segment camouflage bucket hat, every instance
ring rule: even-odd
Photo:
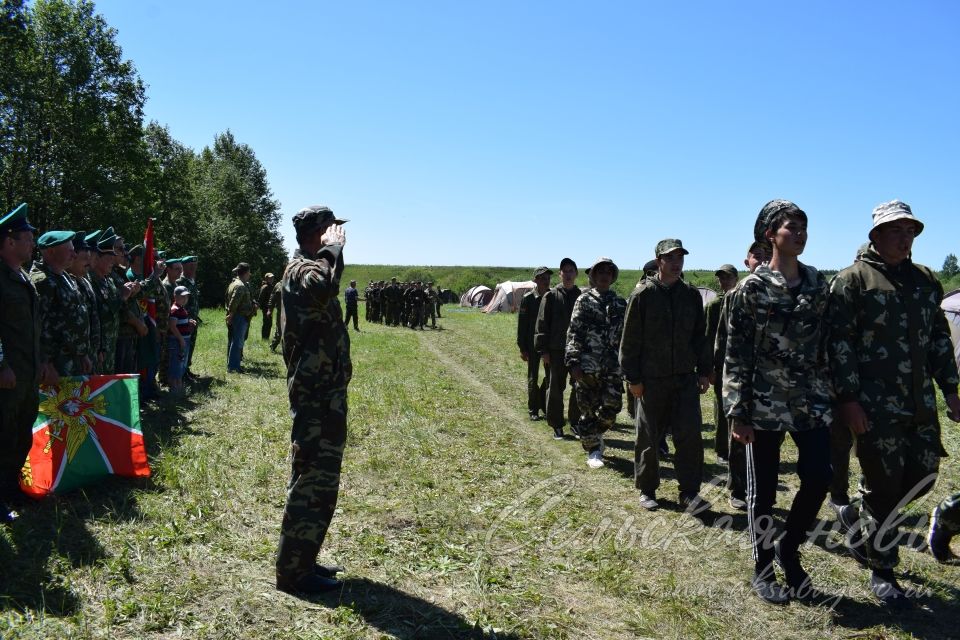
[[[765,204],[758,215],[755,223],[754,232],[754,240],[769,245],[769,243],[766,239],[765,233],[770,227],[777,216],[784,212],[789,215],[793,215],[807,219],[806,213],[795,204],[789,201],[780,199],[774,199]]]
[[[904,219],[912,221],[916,227],[916,235],[918,236],[923,231],[924,225],[920,220],[913,215],[911,207],[907,204],[898,200],[894,200],[889,202],[881,203],[874,208],[872,213],[873,225],[870,232],[884,224],[898,220]]]
[[[688,255],[690,252],[683,248],[681,240],[677,239],[668,238],[657,243],[655,250],[655,254],[658,258],[663,255],[678,249],[682,251],[683,255]]]
[[[586,270],[586,274],[589,276],[596,267],[601,264],[608,264],[612,267],[613,271],[613,278],[612,282],[616,282],[618,278],[619,274],[619,269],[612,259],[608,257],[598,257],[591,266],[591,267]]]
[[[313,205],[301,209],[298,213],[293,216],[293,225],[298,233],[308,233],[320,228],[329,223],[336,224],[344,224],[349,220],[337,218],[329,207],[321,205]]]

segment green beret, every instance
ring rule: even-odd
[[[182,258],[181,257],[181,262],[184,264],[197,262],[198,260],[197,256],[191,256],[186,256]]]
[[[157,259],[166,261],[165,256],[166,258],[166,251],[160,250],[158,250],[154,253],[156,253]]]
[[[14,232],[27,230],[32,231],[36,230],[27,220],[28,207],[27,203],[22,203],[12,211],[0,218],[0,233],[5,232]]]
[[[66,231],[58,230],[56,231],[49,231],[40,236],[37,242],[37,247],[40,249],[52,248],[73,240],[77,233],[73,231]]]
[[[170,258],[165,261],[165,262],[167,266],[172,265],[181,264],[183,259],[181,258]]]

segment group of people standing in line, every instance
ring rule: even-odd
[[[437,327],[436,319],[441,316],[441,300],[433,282],[399,282],[394,276],[389,283],[382,281],[370,281],[364,291],[365,311],[365,318],[367,322],[424,330],[428,318],[432,329]],[[345,295],[349,316],[350,289],[348,288]],[[355,289],[357,281],[351,281],[350,286]],[[359,330],[355,319],[355,329]]]
[[[577,265],[570,257],[560,261],[560,283],[550,289],[551,269],[539,266],[532,275],[536,286],[520,303],[517,339],[521,357],[527,364],[527,401],[531,420],[545,419],[559,440],[568,421],[585,451],[589,468],[604,467],[604,433],[616,423],[626,384],[636,428],[634,474],[641,508],[657,510],[663,437],[670,432],[675,446],[674,465],[681,508],[698,513],[712,507],[700,494],[704,463],[700,398],[712,385],[716,396],[717,462],[729,465],[730,507],[747,511],[754,561],[752,592],[771,604],[821,597],[801,563],[801,549],[828,493],[852,555],[871,570],[869,586],[881,603],[895,609],[912,605],[893,572],[898,563],[898,516],[907,503],[931,491],[943,456],[934,384],[942,390],[950,420],[960,421],[959,378],[948,325],[940,305],[944,291],[932,270],[911,261],[913,240],[924,228],[907,204],[893,200],[873,209],[873,225],[853,264],[830,280],[798,259],[807,244],[807,214],[791,201],[772,200],[760,210],[745,262],[750,274],[738,283],[738,270],[727,264],[716,271],[721,294],[704,309],[700,292],[682,279],[686,250],[679,239],[660,240],[642,278],[626,301],[610,288],[620,273],[612,259],[601,256],[587,270],[589,288],[576,287]],[[944,499],[932,512],[926,542],[938,561],[953,559],[948,543],[960,529],[960,493]],[[799,484],[781,532],[773,521],[782,443],[787,433],[797,446]],[[849,455],[854,441],[862,472],[859,495],[852,501],[848,495]],[[565,411],[564,392],[569,377],[573,387]],[[785,585],[778,582],[775,565],[782,569]]]
[[[161,250],[154,253],[155,267],[149,275],[144,272],[146,245],[127,243],[110,228],[88,232],[52,230],[35,237],[37,229],[29,223],[27,203],[0,217],[0,451],[0,520],[9,520],[14,512],[10,505],[20,500],[19,476],[32,442],[32,428],[39,407],[39,385],[58,385],[61,378],[87,375],[140,374],[139,389],[141,402],[159,399],[161,383],[176,397],[184,393],[184,381],[194,377],[189,368],[199,319],[199,297],[196,283],[197,257],[167,258]]]

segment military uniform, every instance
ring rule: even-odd
[[[527,357],[527,396],[528,412],[532,419],[539,416],[540,412],[546,413],[546,392],[549,381],[549,368],[544,364],[544,376],[542,382],[538,383],[541,355],[534,347],[535,325],[542,296],[535,288],[525,294],[522,298],[519,306],[517,332],[517,345],[521,353],[525,353]]]
[[[82,360],[90,355],[90,326],[86,303],[73,277],[66,272],[56,274],[41,262],[35,262],[29,276],[39,296],[41,325],[40,342],[40,365],[51,363],[61,376],[82,376]]]
[[[280,320],[282,312],[282,282],[277,282],[274,286],[269,302],[269,307],[273,316],[276,318],[274,331],[270,346],[271,350],[275,352],[281,341],[281,324]]]
[[[719,386],[720,411],[721,417],[717,417],[718,423],[721,418],[727,426],[728,458],[729,471],[727,483],[727,488],[732,499],[746,500],[746,450],[744,444],[732,438],[722,399],[723,371],[727,345],[727,329],[729,321],[729,303],[732,294],[744,281],[740,281],[733,290],[722,297],[713,348],[713,364],[715,375],[715,395]]]
[[[755,441],[747,445],[748,514],[756,576],[771,576],[774,554],[774,532],[772,513],[776,498],[781,446],[785,432],[790,434],[798,449],[797,473],[801,482],[787,517],[781,546],[792,555],[805,540],[807,530],[813,523],[826,495],[832,473],[829,456],[829,426],[832,420],[829,375],[823,350],[823,317],[827,302],[828,285],[824,277],[814,268],[799,263],[801,284],[791,289],[782,274],[763,264],[729,294],[729,312],[723,383],[723,399],[727,417],[753,427]]]
[[[188,356],[187,375],[193,374],[191,368],[193,358],[199,343],[199,334],[202,321],[199,315],[200,311],[200,292],[195,280],[183,275],[176,280],[176,286],[185,286],[190,292],[186,308],[191,319],[195,320],[197,324],[194,328],[191,346]],[[181,259],[181,263],[196,262],[196,256],[188,256]]]
[[[39,298],[30,278],[24,270],[0,260],[0,371],[11,369],[16,379],[13,389],[0,388],[0,454],[0,502],[18,493],[20,473],[32,443],[32,427],[37,414],[39,401],[38,388],[40,372],[40,338],[41,332]],[[9,233],[34,230],[26,220],[27,205],[23,204],[0,220],[0,241]],[[7,513],[0,513],[0,521],[7,517]]]
[[[582,291],[575,285],[568,290],[563,288],[562,283],[544,293],[541,300],[535,327],[534,347],[541,355],[545,353],[550,354],[549,377],[546,402],[546,412],[548,424],[556,430],[565,426],[563,396],[569,373],[564,361],[567,332],[574,305]],[[576,394],[572,392],[569,399],[567,417],[571,425],[576,429],[580,416]]]
[[[347,387],[352,375],[349,340],[337,295],[343,267],[342,244],[322,246],[317,255],[310,255],[303,249],[296,250],[285,271],[282,282],[283,357],[287,368],[287,381],[292,418],[292,470],[282,524],[276,567],[278,589],[296,590],[303,580],[312,577],[315,562],[333,516],[338,495],[342,457],[346,438],[347,408]],[[300,224],[314,229],[319,217],[312,207]]]
[[[346,316],[344,322],[345,326],[349,326],[352,317],[354,329],[359,331],[358,320],[358,313],[359,293],[357,289],[353,287],[348,287],[344,292],[344,296],[346,311]]]
[[[703,470],[703,449],[700,431],[702,425],[697,376],[707,376],[711,367],[709,350],[705,348],[705,322],[701,297],[696,288],[679,279],[668,287],[656,276],[643,279],[628,298],[620,354],[620,362],[624,377],[629,384],[644,384],[644,395],[636,403],[635,485],[646,497],[653,498],[659,485],[659,444],[670,427],[676,449],[675,466],[681,496],[694,496],[699,493]]]
[[[232,322],[228,328],[227,371],[240,371],[243,354],[243,348],[250,320],[255,314],[255,308],[251,293],[248,286],[239,276],[235,276],[229,285],[226,294],[225,307],[228,315],[232,317]]]
[[[866,541],[865,550],[872,569],[892,569],[898,562],[897,544],[890,544],[899,534],[893,515],[908,494],[916,498],[928,492],[937,476],[942,449],[933,382],[947,395],[957,393],[958,377],[948,325],[940,305],[943,289],[932,270],[907,260],[895,267],[886,265],[872,246],[862,253],[853,265],[836,274],[831,287],[829,308],[831,369],[838,402],[858,401],[868,417],[869,431],[856,437],[856,452],[862,471],[859,515]]]
[[[627,302],[612,290],[601,292],[596,289],[588,289],[577,297],[570,319],[565,350],[565,364],[568,369],[579,367],[583,372],[582,378],[573,384],[580,413],[579,432],[582,445],[585,451],[590,452],[601,445],[603,434],[613,426],[622,407],[623,383],[618,357]]]
[[[262,318],[261,335],[261,339],[265,341],[270,339],[273,320],[271,309],[269,304],[272,293],[275,287],[265,282],[261,286],[258,295],[257,302],[261,311]]]

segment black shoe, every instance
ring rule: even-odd
[[[837,521],[843,532],[848,534],[854,531],[860,531],[860,522],[859,511],[855,506],[848,504],[840,506],[836,511],[837,517]]]
[[[529,412],[529,419],[532,421],[537,421],[541,420],[541,418],[538,412]]]
[[[317,562],[314,566],[314,573],[317,575],[328,578],[336,578],[337,574],[345,571],[344,567],[336,565],[324,565]]]
[[[336,579],[320,575],[317,573],[311,573],[297,580],[289,580],[277,576],[276,586],[277,590],[292,594],[316,594],[329,592],[341,588],[343,583]]]
[[[772,604],[783,605],[789,603],[789,591],[777,582],[772,569],[762,575],[755,575],[751,582],[751,589],[756,596],[767,602]]]
[[[874,570],[871,575],[869,583],[870,589],[879,600],[884,607],[896,610],[903,610],[912,608],[913,604],[898,583],[891,569],[884,570]]]
[[[564,438],[564,434],[563,427],[555,427],[553,428],[554,434],[554,439],[557,440],[563,440]]]
[[[712,504],[697,493],[681,493],[678,502],[681,507],[686,511],[696,514],[708,511],[712,508]]]
[[[774,543],[775,559],[784,572],[785,582],[789,590],[790,597],[800,600],[814,600],[819,599],[823,596],[813,585],[810,577],[800,563],[801,554],[798,549],[790,550],[784,548],[781,540]]]
[[[579,427],[576,423],[571,423],[571,430],[573,435],[575,439],[580,440],[581,438]]]
[[[659,453],[661,457],[669,456],[670,451],[667,443],[664,439],[659,445]]]
[[[931,553],[938,562],[945,563],[957,560],[957,558],[952,552],[950,548],[950,542],[953,535],[945,529],[940,521],[941,513],[940,508],[936,507],[931,514],[930,523],[927,538],[927,542]]]

